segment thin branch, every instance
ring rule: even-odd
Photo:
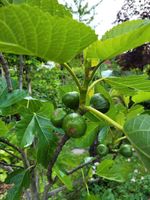
[[[82,168],[91,164],[97,161],[98,158],[96,156],[95,158],[91,160],[88,162],[82,164],[71,170],[66,173],[68,175],[70,175]]]
[[[24,162],[24,166],[27,168],[31,166],[30,165],[26,155],[24,151],[13,144],[11,143],[7,140],[0,137],[0,142],[5,144],[11,147],[20,153],[23,161]]]
[[[79,81],[77,77],[70,67],[67,63],[63,63],[65,64],[61,64],[62,66],[66,68],[66,70],[70,73],[78,88],[81,93],[82,88]]]
[[[4,72],[7,85],[8,92],[12,92],[13,88],[10,76],[8,64],[2,53],[0,53],[0,63],[2,66],[2,68]]]
[[[21,154],[22,154],[21,148],[20,150],[18,147],[11,143],[7,140],[3,138],[0,137],[0,142],[5,144],[11,147],[17,151]]]

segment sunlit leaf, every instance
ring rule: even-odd
[[[10,53],[35,56],[61,63],[65,62],[71,59],[89,45],[97,39],[97,37],[94,32],[91,28],[70,18],[66,17],[64,18],[56,16],[53,16],[43,11],[37,7],[32,7],[28,5],[13,5],[9,6],[0,8],[0,26],[3,31],[0,32],[0,51]]]
[[[150,29],[150,20],[132,20],[134,21],[129,21],[122,23],[122,24],[115,27],[104,35],[102,39],[93,43],[86,51],[86,57],[90,59],[96,58],[101,60],[102,61],[112,58],[124,52],[139,46],[145,43],[150,41],[150,33],[149,35]]]
[[[60,4],[59,4],[57,0],[12,0],[11,3],[16,4],[26,3],[32,6],[36,6],[43,10],[44,11],[48,12],[52,15],[54,15],[62,17],[67,16],[71,17],[71,15],[70,11],[65,8],[65,6],[64,6]]]

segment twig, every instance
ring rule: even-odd
[[[24,151],[13,144],[8,141],[8,140],[1,138],[0,137],[0,142],[1,142],[11,147],[20,153],[23,161],[24,162],[24,166],[27,168],[30,167],[29,161],[28,160]]]
[[[97,161],[98,158],[96,156],[95,158],[91,160],[88,162],[82,164],[71,170],[66,173],[68,175],[70,175],[82,168],[93,163]]]
[[[13,89],[11,80],[9,70],[8,64],[4,57],[2,53],[0,53],[0,62],[2,66],[2,68],[4,72],[7,85],[8,92],[12,92]]]
[[[0,142],[5,144],[11,147],[17,151],[21,154],[22,152],[18,147],[11,143],[7,140],[0,137]]]

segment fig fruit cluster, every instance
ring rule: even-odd
[[[70,113],[67,113],[64,108],[58,108],[55,110],[54,111],[52,115],[51,120],[54,126],[58,127],[63,129],[66,135],[73,138],[77,138],[81,137],[85,134],[87,126],[84,117],[82,116],[78,113],[76,111],[79,107],[79,103],[80,97],[79,93],[75,91],[71,92],[68,92],[63,95],[62,100],[63,103],[66,107],[67,108],[73,109],[74,111]]]

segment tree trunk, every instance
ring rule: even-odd
[[[19,89],[22,90],[23,88],[23,73],[24,63],[24,59],[22,55],[20,55],[19,58]]]
[[[4,57],[2,53],[0,53],[0,63],[2,66],[3,72],[4,70],[4,75],[6,80],[8,92],[12,92],[13,88],[11,79],[9,69],[8,64]]]

